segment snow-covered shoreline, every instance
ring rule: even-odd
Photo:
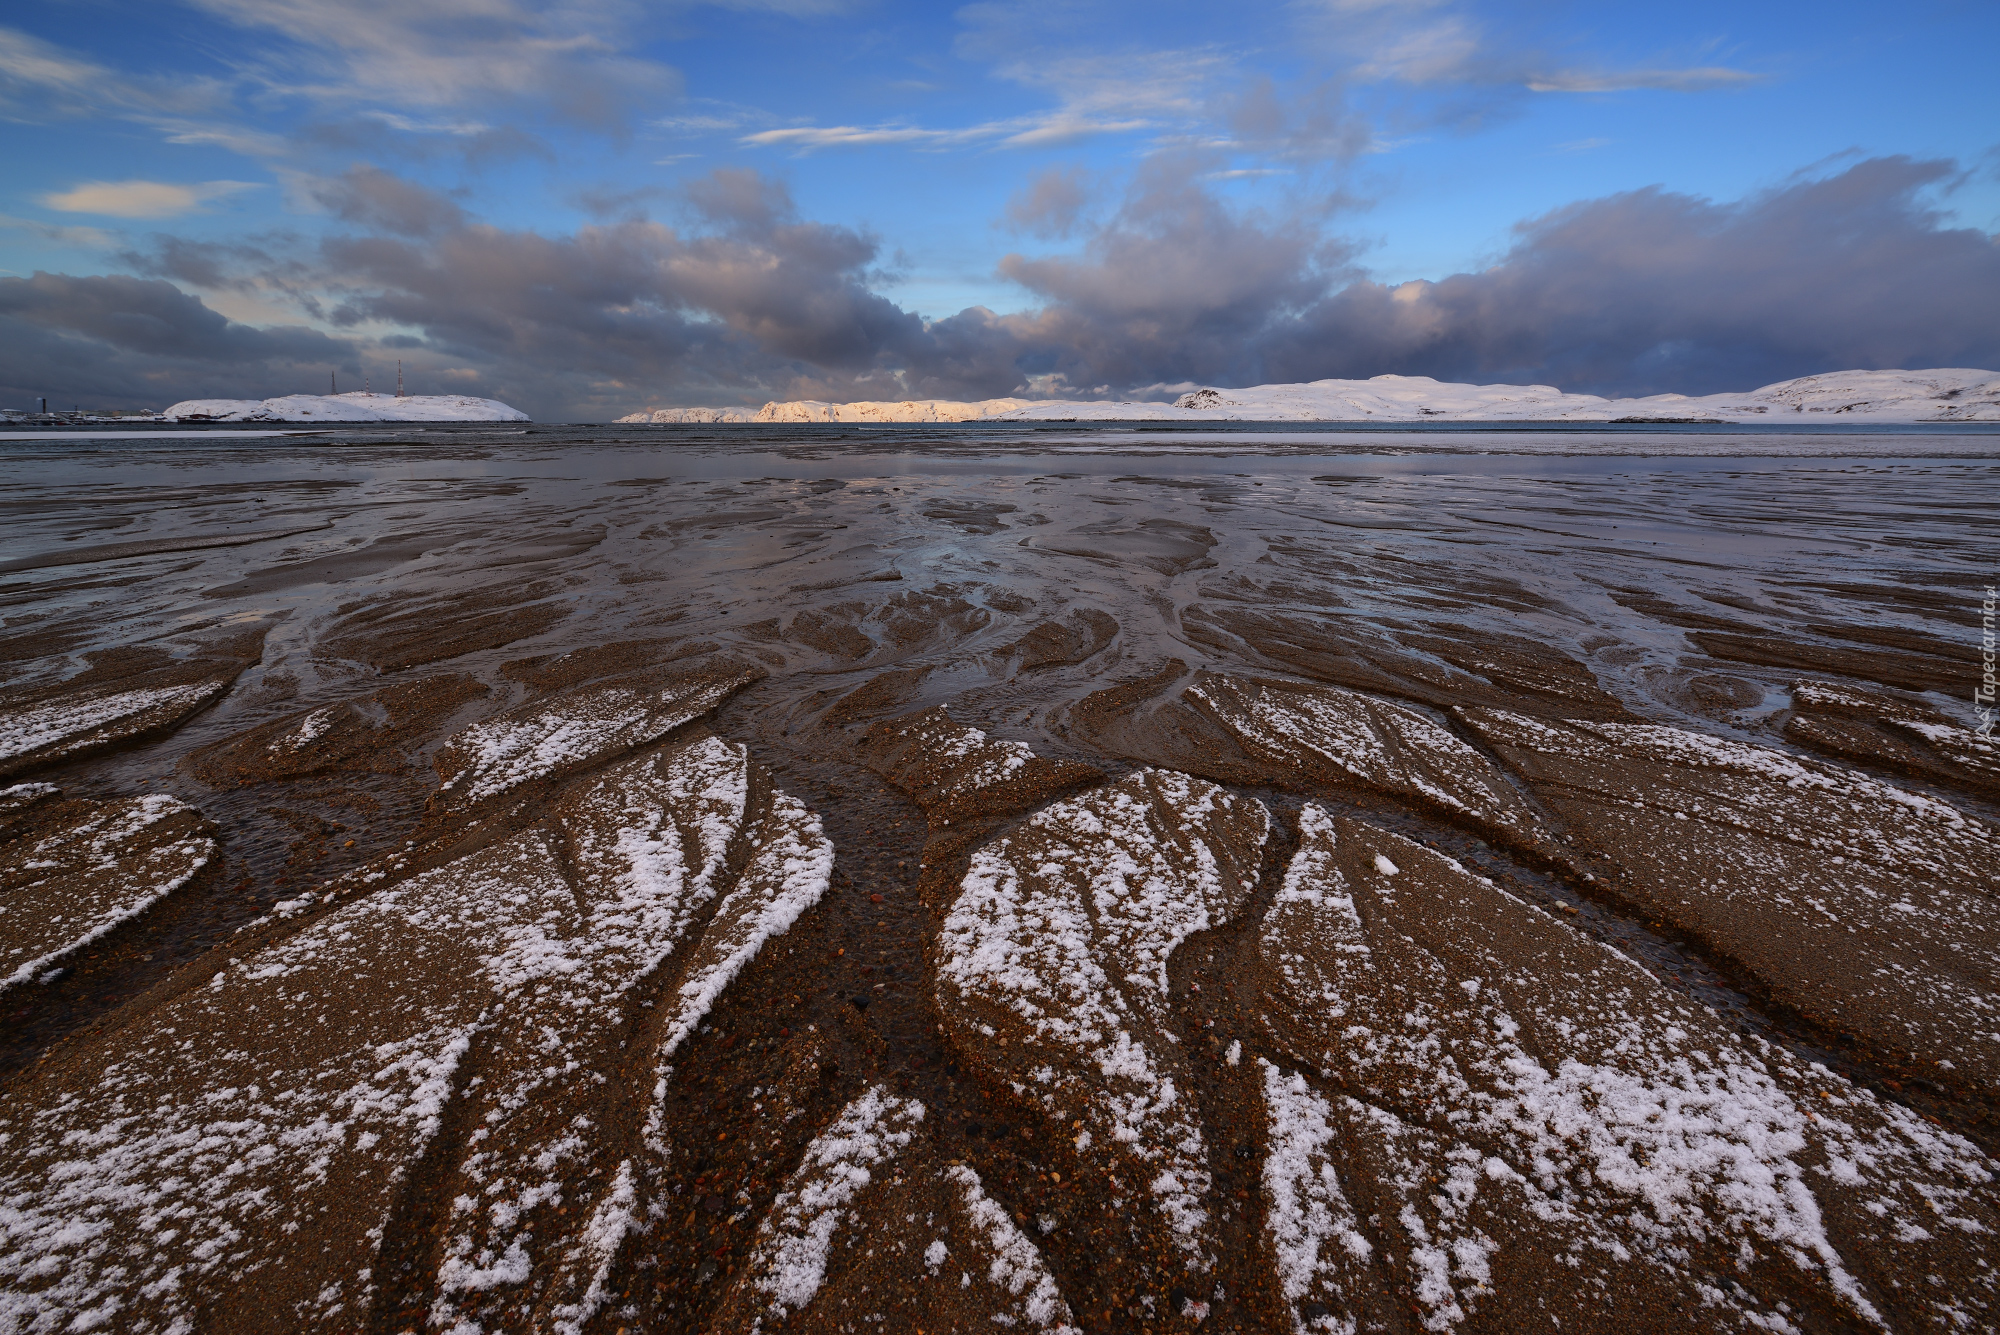
[[[181,401],[166,409],[160,418],[170,421],[258,422],[530,421],[527,415],[497,400],[461,395],[404,396],[351,392],[331,396],[296,395],[260,400],[204,399]]]
[[[1909,371],[1844,371],[1784,381],[1751,391],[1700,396],[1666,394],[1633,399],[1610,399],[1543,386],[1456,384],[1419,376],[1384,375],[1367,380],[1327,380],[1230,390],[1200,389],[1168,402],[997,399],[973,402],[922,400],[839,403],[806,400],[730,408],[663,408],[622,417],[620,423],[816,422],[895,423],[982,421],[1356,421],[1699,421],[1725,423],[1858,421],[1882,424],[2000,420],[2000,372],[1967,367]]]

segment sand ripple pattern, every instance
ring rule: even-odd
[[[217,847],[207,826],[191,808],[164,793],[111,802],[64,800],[51,784],[23,784],[0,790],[0,925],[0,992],[45,975],[69,956],[188,884],[213,858]]]
[[[1509,843],[1534,843],[1537,837],[1534,813],[1495,765],[1444,726],[1409,707],[1336,688],[1203,674],[1187,689],[1185,697],[1216,720],[1252,754],[1312,779],[1353,784],[1380,791],[1482,826]]]
[[[653,674],[594,684],[552,701],[538,701],[473,725],[452,738],[436,760],[444,800],[452,806],[469,807],[534,781],[559,777],[654,740],[707,713],[758,675],[742,669],[665,680]]]
[[[1191,1076],[1169,1025],[1167,962],[1183,939],[1235,916],[1253,886],[1270,819],[1262,804],[1171,771],[1148,770],[1045,809],[998,842],[976,852],[939,934],[938,1001],[962,1048],[1039,1109],[1074,1144],[1079,1155],[1167,1234],[1183,1265],[1199,1272],[1211,1264],[1214,1245],[1206,1202],[1211,1183],[1203,1137],[1188,1092]]]
[[[1274,1246],[1299,1330],[1354,1328],[1312,1325],[1308,1302],[1355,1319],[1381,1307],[1383,1282],[1416,1304],[1425,1328],[1558,1317],[1565,1328],[1614,1329],[1647,1311],[1704,1309],[1710,1329],[1820,1329],[1856,1323],[1880,1329],[1965,1320],[1992,1298],[1942,1286],[1944,1268],[1975,1266],[1997,1222],[1990,1195],[1997,1165],[1971,1143],[1760,1040],[1741,1038],[1631,962],[1419,844],[1308,805],[1300,816],[1300,845],[1262,930],[1263,950],[1281,985],[1267,1027],[1297,1065],[1265,1072],[1274,1146],[1266,1171]],[[1377,1221],[1367,1239],[1357,1213]],[[1374,1249],[1379,1267],[1356,1264]]]
[[[1782,1001],[1831,1030],[1856,1034],[1890,1060],[1942,1085],[1968,1087],[1990,1098],[2000,1086],[2000,935],[1992,926],[1992,907],[2000,891],[2000,837],[1990,825],[1947,804],[1838,767],[1743,743],[1660,725],[1542,721],[1500,711],[1467,710],[1465,720],[1529,780],[1551,808],[1576,824],[1584,844],[1619,868],[1617,888],[1649,913],[1672,921],[1746,967]]]
[[[0,1111],[9,1152],[0,1312],[18,1330],[107,1322],[134,1332],[263,1322],[361,1324],[383,1287],[381,1247],[419,1160],[442,1154],[453,1177],[432,1319],[470,1331],[491,1320],[524,1325],[536,1269],[593,1241],[563,1239],[589,1222],[573,1208],[593,1171],[630,1179],[599,1104],[634,1016],[633,998],[696,932],[724,935],[735,967],[826,888],[832,854],[809,814],[777,793],[759,811],[759,783],[742,748],[704,737],[612,770],[563,801],[553,818],[462,859],[352,901],[242,959],[102,1040],[101,1074],[89,1085],[19,1085]],[[792,908],[774,916],[762,891],[732,917],[726,871],[776,847]],[[675,1012],[683,1021],[721,990],[712,973]]]
[[[1071,1312],[1037,1247],[1001,1206],[987,1197],[978,1174],[966,1164],[943,1162],[928,1130],[926,1105],[876,1084],[851,1101],[810,1144],[761,1224],[744,1272],[725,1297],[711,1329],[759,1332],[768,1329],[834,1331],[895,1321],[894,1329],[1014,1329],[1053,1335],[1080,1335]]]

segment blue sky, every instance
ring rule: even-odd
[[[1351,0],[1266,5],[986,3],[949,7],[815,0],[720,6],[506,0],[205,0],[184,4],[71,0],[15,10],[0,31],[0,99],[10,168],[0,198],[0,285],[60,274],[0,300],[49,392],[141,401],[185,387],[281,390],[319,359],[369,373],[399,355],[450,386],[529,398],[547,415],[799,393],[1146,393],[1193,381],[1431,369],[1454,378],[1567,378],[1596,389],[1738,388],[1840,357],[1995,354],[2000,337],[1972,308],[1941,311],[1932,344],[1885,342],[1866,328],[1924,327],[1925,310],[1855,308],[1852,339],[1760,328],[1672,306],[1587,355],[1593,316],[1565,297],[1566,325],[1509,334],[1467,324],[1478,275],[1505,272],[1509,302],[1547,303],[1522,274],[1603,272],[1606,292],[1690,246],[1707,248],[1646,291],[1735,276],[1804,265],[1779,238],[1797,215],[1857,239],[1776,289],[1878,291],[1932,281],[1946,306],[1990,293],[1992,236],[2000,227],[2000,9],[1990,4],[1476,4]],[[1411,280],[1447,285],[1402,290],[1430,332],[1388,332],[1367,297]],[[1681,229],[1635,258],[1616,251],[1672,215]],[[206,332],[121,334],[141,320],[194,321]],[[19,372],[0,395],[35,391]]]

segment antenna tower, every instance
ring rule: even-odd
[[[404,391],[402,361],[399,358],[398,363],[397,386],[397,398],[401,398],[405,396]]]

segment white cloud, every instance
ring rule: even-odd
[[[1072,142],[1087,137],[1103,134],[1124,133],[1157,127],[1158,122],[1146,119],[1097,119],[1065,112],[1044,118],[1001,140],[1004,147],[1043,147]]]
[[[189,184],[129,180],[120,182],[84,182],[67,191],[45,194],[39,200],[43,205],[63,212],[86,213],[128,218],[166,218],[197,211],[211,201],[258,187],[255,183],[223,180]]]
[[[1639,90],[1703,91],[1754,83],[1760,76],[1743,70],[1715,65],[1626,69],[1558,65],[1521,35],[1497,32],[1480,22],[1470,7],[1445,0],[1323,0],[1305,21],[1313,39],[1347,63],[1352,77],[1365,81],[1391,81],[1428,88],[1523,88],[1536,92],[1609,92]]]
[[[0,103],[25,117],[103,111],[140,118],[167,115],[192,115],[215,110],[227,99],[224,84],[209,78],[164,79],[123,74],[17,30],[0,28]]]
[[[23,85],[47,91],[66,91],[80,95],[93,90],[109,71],[69,55],[45,42],[11,29],[0,29],[0,75],[10,84]]]
[[[802,150],[899,144],[937,148],[990,144],[1006,148],[1043,148],[1101,135],[1188,127],[1200,121],[1216,83],[1235,68],[1218,50],[1193,49],[1098,56],[1033,55],[1011,58],[995,71],[999,77],[1053,93],[1056,105],[1047,111],[946,129],[900,123],[868,126],[784,126],[745,134],[739,141],[749,146],[790,146]],[[685,118],[662,126],[710,125],[708,118]]]
[[[367,118],[375,120],[389,127],[406,133],[444,135],[459,137],[467,137],[486,133],[495,127],[481,121],[460,119],[454,120],[420,119],[382,110],[366,112]]]
[[[946,131],[907,126],[796,126],[757,132],[742,137],[741,143],[754,146],[796,146],[804,149],[903,143],[941,143],[964,142],[977,135],[977,130]]]
[[[859,7],[855,0],[705,0],[713,7],[732,10],[775,12],[791,17],[818,17],[846,12]]]
[[[633,29],[640,10],[616,0],[427,0],[421,5],[386,0],[194,0],[200,9],[243,28],[270,32],[289,40],[289,46],[271,49],[243,66],[244,76],[284,93],[303,93],[328,103],[376,102],[385,106],[426,110],[467,108],[502,101],[529,101],[569,120],[601,124],[619,122],[637,103],[678,94],[681,76],[668,65],[622,54],[636,44]]]
[[[1452,17],[1409,31],[1390,31],[1356,72],[1363,79],[1395,79],[1414,84],[1450,83],[1465,80],[1472,72],[1482,53],[1482,36],[1465,21]]]
[[[92,248],[107,248],[117,244],[119,239],[113,234],[96,227],[52,224],[0,214],[0,229],[27,232],[57,243]]]
[[[743,115],[713,115],[692,114],[679,116],[658,118],[650,122],[651,127],[670,133],[688,135],[695,135],[737,130],[741,128],[750,117]],[[767,119],[759,114],[755,119]]]
[[[284,156],[291,147],[283,136],[247,127],[222,123],[188,122],[175,119],[152,117],[146,121],[162,132],[169,144],[215,146],[249,157],[268,158]]]
[[[1725,67],[1703,67],[1699,68],[1615,71],[1611,72],[1563,71],[1527,76],[1526,85],[1533,92],[1608,92],[1647,89],[1675,91],[1695,91],[1740,86],[1759,81],[1761,76],[1749,72]]]
[[[943,148],[991,142],[1001,147],[1041,147],[1074,141],[1089,136],[1154,128],[1158,122],[1144,119],[1117,120],[1085,117],[1061,111],[1044,116],[1010,118],[952,130],[905,125],[861,126],[791,126],[744,135],[739,142],[751,146],[790,146],[805,151],[826,148],[906,144]]]

